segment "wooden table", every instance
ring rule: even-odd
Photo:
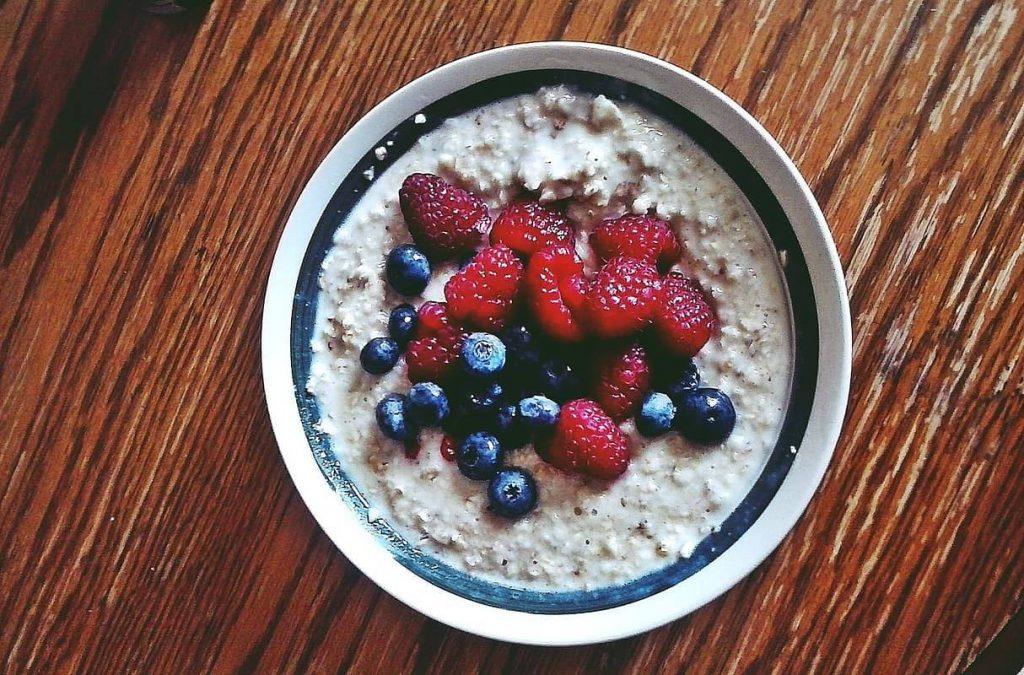
[[[0,182],[0,671],[202,671],[503,672],[939,672],[963,670],[1003,629],[996,664],[1022,658],[1022,619],[1005,625],[1024,603],[1024,205],[1024,6],[1012,1],[896,3],[596,2],[553,3],[216,0],[209,11],[160,18],[140,11],[137,3],[72,0],[9,0],[0,4]],[[332,144],[368,109],[396,87],[455,57],[507,43],[562,38],[619,44],[659,56],[701,75],[740,102],[772,132],[806,175],[831,225],[847,275],[854,317],[855,367],[847,425],[825,481],[796,529],[755,573],[709,606],[664,628],[613,644],[559,650],[510,646],[455,632],[404,607],[358,573],[319,530],[291,483],[275,446],[263,400],[258,353],[262,294],[278,236],[303,184]]]

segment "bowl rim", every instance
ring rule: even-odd
[[[596,643],[631,636],[680,618],[717,597],[745,577],[777,547],[804,511],[822,479],[836,445],[846,409],[852,361],[852,329],[844,279],[836,248],[819,206],[795,165],[768,132],[734,101],[698,77],[656,57],[619,47],[583,42],[533,42],[502,47],[466,56],[429,72],[398,89],[366,113],[331,149],[302,190],[280,237],[267,284],[262,325],[262,367],[265,393],[275,437],[290,475],[307,507],[340,551],[371,580],[395,598],[432,619],[481,636],[518,643],[553,646]],[[398,563],[358,520],[322,474],[305,435],[294,394],[306,384],[293,381],[290,359],[291,311],[301,263],[316,224],[341,180],[382,134],[430,103],[481,80],[505,74],[547,68],[584,70],[631,81],[687,106],[734,144],[758,171],[787,214],[808,265],[821,334],[815,395],[803,442],[785,479],[757,521],[726,551],[694,575],[665,590],[624,605],[581,613],[541,614],[504,609],[477,602],[434,585]]]

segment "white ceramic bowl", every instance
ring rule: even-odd
[[[339,548],[361,571],[400,601],[441,622],[480,635],[519,643],[565,645],[606,641],[640,633],[683,616],[718,596],[748,574],[777,546],[802,513],[821,480],[836,443],[847,402],[851,362],[851,332],[848,303],[838,256],[823,217],[808,187],[789,158],[765,130],[733,101],[695,76],[653,57],[619,48],[593,44],[560,42],[517,45],[472,55],[432,71],[395,92],[367,114],[334,146],[302,191],[281,237],[267,288],[263,324],[263,372],[268,407],[282,455],[299,492],[321,526]],[[736,537],[714,552],[701,568],[664,589],[659,587],[587,610],[534,611],[475,600],[454,588],[433,582],[406,561],[403,565],[327,479],[316,459],[304,410],[305,382],[296,375],[296,357],[309,348],[295,329],[296,316],[317,300],[309,294],[309,270],[302,269],[322,218],[344,179],[361,171],[372,158],[372,149],[427,107],[496,77],[555,70],[563,73],[571,85],[574,76],[616,78],[694,114],[710,136],[732,148],[788,228],[782,236],[794,245],[786,277],[794,307],[797,292],[806,327],[798,327],[797,358],[805,367],[799,438],[794,452],[780,445],[773,454],[778,460],[761,500],[736,530]],[[789,275],[795,257],[800,276]]]

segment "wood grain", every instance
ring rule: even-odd
[[[332,672],[952,672],[964,669],[1024,604],[1024,338],[1024,190],[1024,7],[1012,0],[914,3],[826,2],[420,2],[216,0],[208,13],[154,18],[131,3],[70,0],[7,0],[0,4],[0,520],[0,657],[7,672]],[[696,72],[742,103],[775,135],[807,177],[828,218],[847,274],[854,318],[855,370],[846,428],[823,486],[791,536],[751,577],[699,612],[643,636],[587,648],[539,649],[497,643],[450,630],[400,605],[359,574],[320,532],[285,474],[264,408],[258,359],[261,296],[278,236],[303,183],[332,144],[367,110],[396,87],[453,58],[494,46],[543,38],[609,42],[651,53]]]

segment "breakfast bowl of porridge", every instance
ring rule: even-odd
[[[764,559],[796,523],[824,474],[841,426],[849,384],[851,332],[844,284],[835,248],[816,202],[791,161],[765,131],[733,102],[699,79],[655,58],[608,46],[539,42],[483,52],[440,68],[401,88],[360,120],[328,154],[298,199],[279,244],[267,289],[263,330],[263,369],[268,406],[281,453],[304,501],[343,554],[382,588],[422,613],[460,629],[507,641],[556,645],[603,641],[641,632],[680,617],[727,590]]]

